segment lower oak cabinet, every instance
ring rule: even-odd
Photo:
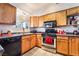
[[[79,38],[77,37],[70,37],[69,40],[69,55],[78,56],[79,54]]]
[[[57,52],[63,54],[68,55],[68,37],[59,37],[58,35],[57,40]]]
[[[67,36],[69,37],[63,36],[57,36],[57,52],[65,55],[78,56],[79,56],[79,37],[77,36]]]
[[[42,38],[41,34],[32,34],[28,35],[22,36],[21,43],[21,54],[23,54],[32,48],[36,46],[39,47],[43,46],[42,45]]]
[[[31,48],[35,47],[36,45],[36,35],[34,34],[29,36],[31,36]]]
[[[37,41],[36,39],[37,43],[36,41],[36,46],[41,47],[42,47],[42,35],[40,34],[37,35]]]
[[[21,52],[22,54],[29,50],[31,46],[30,43],[31,43],[30,38],[30,36],[24,36],[22,37],[22,41]]]

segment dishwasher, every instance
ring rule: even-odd
[[[4,51],[3,47],[0,45],[0,55],[1,57]]]
[[[20,55],[21,51],[21,36],[18,36],[14,37],[6,38],[2,39],[1,44],[4,49],[4,53],[1,55],[6,56],[15,56]]]

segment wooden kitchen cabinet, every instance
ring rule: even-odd
[[[68,55],[68,37],[58,36],[57,37],[57,52],[63,54]]]
[[[3,20],[3,6],[4,6],[1,2],[0,7],[0,23],[4,22],[3,21],[2,18]]]
[[[78,7],[74,7],[74,8],[67,9],[67,17],[69,15],[73,15],[78,13]]]
[[[43,27],[44,23],[44,17],[43,16],[39,16],[39,27]]]
[[[38,27],[39,25],[39,16],[31,16],[30,19],[30,27]]]
[[[33,34],[31,36],[31,48],[35,47],[36,45],[36,36],[37,35]]]
[[[37,34],[36,45],[36,46],[41,47],[42,47],[42,39],[43,39],[41,34]]]
[[[51,21],[56,20],[55,15],[55,13],[51,13],[43,16],[44,17],[44,21]]]
[[[31,35],[22,36],[21,43],[21,54],[25,53],[26,52],[32,48],[36,46],[38,47],[42,47],[42,38],[41,34],[29,34]]]
[[[78,56],[79,54],[79,38],[77,37],[70,37],[69,40],[69,55]]]
[[[48,15],[43,15],[44,22],[46,21],[50,21],[48,19]]]
[[[77,12],[79,15],[79,6],[75,8],[77,8]]]
[[[22,54],[29,50],[31,47],[31,41],[30,36],[24,36],[22,37],[21,48],[21,52]]]
[[[66,15],[66,11],[60,11],[56,13],[56,16],[57,26],[66,25],[67,24],[67,20],[66,17],[67,19]]]
[[[0,3],[0,11],[1,9],[0,16],[1,16],[0,19],[0,24],[13,24],[11,25],[16,24],[16,7],[13,6],[7,3]]]

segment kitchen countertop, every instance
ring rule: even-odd
[[[60,36],[75,36],[79,37],[79,33],[78,35],[74,34],[58,34],[52,33],[54,34],[50,33],[47,33],[50,34]]]
[[[42,34],[40,33],[26,33],[24,34],[14,34],[11,36],[1,36],[0,39],[13,37],[18,36],[23,36],[35,34]],[[79,35],[69,34],[55,34],[58,36],[71,36],[75,37],[75,36],[79,37]]]
[[[79,34],[75,35],[77,34],[70,34],[72,33],[68,34],[60,34],[50,33],[46,33],[49,34],[60,36],[75,36],[79,37]]]
[[[27,33],[23,34],[14,34],[11,36],[6,36],[8,35],[2,36],[1,35],[0,39],[7,38],[18,36],[23,36],[35,34],[42,34],[40,33]]]
[[[75,36],[79,37],[79,35],[71,34],[55,34],[58,36],[70,36],[75,37]]]

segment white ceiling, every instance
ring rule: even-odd
[[[26,12],[31,16],[35,16],[40,15],[38,16],[43,15],[49,13],[58,11],[66,9],[77,6],[79,6],[79,3],[9,3],[11,4],[18,8],[19,8]]]

